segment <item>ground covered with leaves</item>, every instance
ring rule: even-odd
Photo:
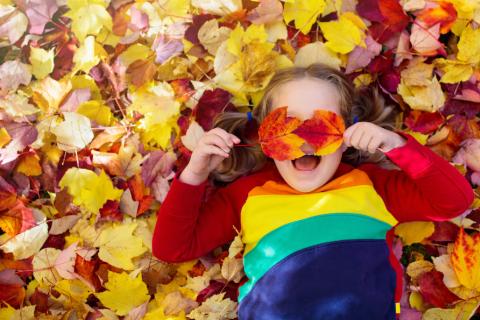
[[[480,110],[480,2],[465,0],[379,0],[287,0],[242,1],[238,0],[0,0],[0,285],[0,319],[234,319],[237,315],[237,286],[245,280],[242,268],[242,245],[239,238],[197,260],[180,264],[166,264],[151,255],[152,230],[155,224],[155,213],[167,194],[173,174],[185,166],[198,139],[212,127],[213,116],[225,110],[248,111],[255,107],[276,68],[322,62],[344,71],[356,86],[377,86],[387,100],[401,110],[397,125],[453,164],[476,188],[480,181],[480,146],[477,114]],[[480,300],[480,215],[478,198],[469,210],[450,222],[409,222],[396,227],[395,253],[405,268],[405,285],[401,309],[401,319],[477,319]]]

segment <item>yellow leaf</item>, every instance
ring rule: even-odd
[[[82,44],[75,52],[73,59],[75,66],[72,72],[73,75],[79,71],[83,71],[88,74],[92,67],[93,67],[99,63],[101,58],[107,56],[106,52],[104,50],[95,40],[95,36],[87,36]]]
[[[52,72],[54,67],[54,47],[48,51],[41,48],[30,47],[30,56],[29,58],[32,65],[32,74],[38,79],[42,79]]]
[[[67,4],[70,10],[64,15],[72,19],[72,23],[71,27],[77,38],[82,42],[89,35],[97,35],[103,26],[109,30],[112,30],[112,18],[106,9],[108,3],[103,0],[67,0]]]
[[[12,319],[16,311],[17,310],[7,304],[6,307],[2,308],[0,308],[0,319]]]
[[[204,23],[198,32],[198,38],[203,47],[205,47],[210,54],[215,55],[220,45],[226,40],[227,40],[231,32],[231,29],[226,27],[219,27],[218,21],[215,19],[211,19]]]
[[[129,46],[128,49],[123,52],[119,55],[119,58],[123,65],[127,67],[136,60],[144,60],[148,58],[149,56],[154,54],[154,53],[149,47],[139,43],[136,43],[136,44]]]
[[[2,127],[1,129],[0,127],[0,148],[2,148],[11,141],[11,138],[6,129]]]
[[[83,115],[87,117],[91,120],[96,122],[98,124],[104,126],[109,126],[112,120],[112,116],[111,109],[107,106],[99,101],[95,100],[90,100],[92,101],[87,101],[79,105],[76,112]]]
[[[372,78],[371,74],[367,73],[363,74],[361,74],[355,77],[355,78],[353,81],[354,84],[356,88],[363,87],[365,87],[369,85],[373,82],[373,78]]]
[[[0,97],[0,109],[2,109],[11,116],[15,118],[20,118],[25,119],[24,117],[28,115],[34,114],[41,111],[33,105],[29,103],[29,97],[22,91],[18,90],[17,92],[10,92],[3,97]]]
[[[405,222],[398,224],[395,228],[395,234],[401,238],[404,245],[410,245],[414,243],[418,243],[428,237],[432,235],[435,229],[433,222],[427,221],[414,221],[412,222]]]
[[[232,281],[236,283],[240,282],[240,281],[244,275],[243,268],[243,259],[229,257],[225,257],[222,264],[221,273],[224,278],[228,281]]]
[[[40,157],[35,153],[29,153],[22,157],[21,158],[16,168],[16,171],[24,174],[27,176],[37,176],[41,174],[42,170],[41,166],[39,162],[40,161]]]
[[[474,315],[480,304],[480,298],[473,298],[466,301],[462,301],[458,303],[456,303],[453,309],[431,308],[427,310],[422,316],[422,320],[467,320],[471,319]]]
[[[480,28],[473,29],[470,23],[463,31],[460,37],[460,39],[457,45],[458,48],[457,57],[458,60],[474,64],[480,63],[480,41],[477,40],[480,38]]]
[[[406,271],[412,280],[416,280],[422,273],[427,272],[432,270],[434,266],[433,266],[432,262],[424,260],[419,260],[411,262],[408,266],[407,265]]]
[[[461,227],[454,245],[453,251],[451,255],[451,261],[454,270],[460,283],[467,288],[480,291],[480,233],[477,233],[472,236],[466,233],[463,227]]]
[[[327,39],[326,46],[333,51],[340,53],[345,54],[353,50],[358,45],[366,47],[365,40],[364,42],[365,35],[363,30],[365,26],[359,17],[350,12],[348,12],[341,15],[337,21],[323,22],[319,22],[319,25],[326,39]]]
[[[102,96],[98,87],[94,79],[90,76],[86,74],[80,74],[72,77],[71,80],[72,90],[79,89],[89,89],[91,94],[91,99],[94,100],[102,100]]]
[[[424,63],[425,58],[421,57],[412,59],[409,63],[408,67],[401,71],[401,78],[404,84],[408,86],[427,86],[431,83],[432,73],[435,65],[431,64]]]
[[[409,302],[411,307],[422,312],[425,311],[425,307],[422,295],[418,292],[414,291],[410,294],[409,298]]]
[[[58,184],[62,188],[68,187],[68,192],[73,198],[73,203],[76,205],[80,205],[94,213],[98,213],[99,209],[104,205],[107,200],[119,200],[123,191],[114,187],[110,179],[102,169],[99,176],[93,172],[93,171],[81,168],[72,167],[68,169]]]
[[[37,253],[34,257],[32,261],[33,269],[35,270],[33,274],[35,278],[39,283],[44,285],[48,287],[56,284],[61,278],[59,274],[55,268],[55,262],[62,251],[54,248],[44,248]]]
[[[62,304],[66,310],[70,310],[76,308],[84,308],[84,303],[88,297],[92,293],[92,289],[85,284],[81,281],[77,279],[72,280],[62,279],[55,284],[54,290],[61,294],[59,297],[51,296],[51,298],[58,302],[62,303]]]
[[[105,307],[113,310],[118,315],[123,316],[128,314],[130,310],[150,300],[150,298],[146,284],[142,280],[141,272],[136,278],[131,278],[126,272],[118,273],[108,271],[108,280],[105,284],[106,291],[94,294]]]
[[[242,49],[244,46],[256,41],[262,43],[266,42],[268,36],[262,23],[261,25],[251,24],[245,31],[239,23],[238,23],[235,29],[231,31],[227,41],[227,48],[229,52],[239,57],[242,53]],[[269,45],[273,48],[273,43]]]
[[[413,109],[417,110],[421,110],[430,112],[434,112],[440,109],[444,105],[445,101],[445,96],[439,83],[435,75],[431,80],[429,85],[423,86],[410,86],[406,85],[404,80],[402,79],[397,89],[398,93],[402,96],[403,100]]]
[[[35,318],[34,313],[36,305],[29,305],[31,306],[26,306],[16,310],[14,310],[13,315],[8,319],[11,320],[34,320]]]
[[[132,270],[136,267],[132,262],[132,258],[137,257],[148,250],[143,245],[141,239],[133,235],[133,231],[137,228],[137,224],[133,222],[126,224],[110,226],[101,231],[98,237],[94,242],[94,246],[99,247],[99,255],[100,259],[116,267],[128,270]]]
[[[208,315],[208,318],[217,319],[233,319],[237,316],[236,311],[237,307],[237,303],[228,298],[224,299],[225,292],[213,295],[206,299],[201,305],[190,312],[187,316],[194,319],[205,319]]]
[[[341,60],[338,57],[337,53],[331,50],[322,42],[317,41],[303,46],[298,51],[294,62],[295,66],[306,67],[311,64],[319,62],[324,63],[338,70],[340,69]]]
[[[58,148],[68,152],[75,152],[87,146],[92,140],[94,136],[91,127],[90,120],[86,117],[80,114],[73,112],[63,112],[65,120],[52,129],[51,132],[56,135],[57,139]]]
[[[459,61],[452,60],[448,60],[443,58],[438,58],[440,59],[435,59],[434,63],[438,68],[444,72],[439,82],[446,83],[457,83],[461,82],[466,81],[470,78],[473,73],[473,68],[471,64]]]
[[[413,131],[409,129],[404,131],[405,132],[409,134],[416,140],[420,143],[420,144],[425,145],[429,137],[429,135],[427,134],[423,134],[419,132]]]
[[[238,104],[248,104],[248,96],[249,96],[264,89],[273,75],[278,63],[283,61],[276,59],[279,55],[277,51],[272,51],[273,47],[272,43],[266,42],[267,36],[263,26],[252,24],[244,31],[239,23],[236,28],[231,32],[229,38],[226,42],[226,47],[222,44],[218,49],[214,64],[216,75],[214,80],[219,86],[233,94],[235,98],[233,103]]]
[[[299,30],[304,34],[308,33],[320,14],[322,14],[324,10],[326,5],[324,0],[296,0],[289,2],[284,3],[284,10],[283,15],[286,24],[293,20],[295,21],[295,28]]]
[[[147,84],[136,90],[132,90],[132,104],[126,109],[130,112],[136,111],[140,113],[144,116],[140,121],[140,129],[147,129],[156,124],[164,124],[173,116],[178,116],[180,111],[180,103],[175,99],[175,95],[172,86],[166,82],[161,82],[154,84]]]
[[[34,82],[31,87],[33,91],[32,98],[36,104],[45,114],[45,116],[52,114],[57,111],[60,104],[63,100],[65,96],[69,93],[72,88],[71,82],[67,80],[63,80],[57,81],[49,77],[45,77],[43,80]]]

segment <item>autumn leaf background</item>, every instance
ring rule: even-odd
[[[467,0],[362,0],[266,0],[258,1],[224,0],[0,0],[0,319],[236,319],[238,285],[245,280],[242,268],[242,244],[239,237],[201,258],[186,263],[170,264],[157,260],[150,251],[156,212],[167,194],[173,174],[184,168],[199,138],[212,127],[213,117],[223,111],[236,110],[247,112],[256,106],[275,70],[293,65],[304,66],[320,61],[344,72],[356,86],[377,86],[386,100],[400,109],[397,126],[446,159],[466,177],[477,195],[480,182],[480,130],[477,115],[480,110],[480,3]],[[401,302],[401,319],[480,319],[480,214],[478,197],[469,210],[448,222],[417,221],[400,224],[395,230],[394,252],[404,267],[404,290]]]

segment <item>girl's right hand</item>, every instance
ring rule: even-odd
[[[199,141],[192,153],[190,160],[180,176],[180,180],[188,184],[197,185],[201,183],[207,179],[210,172],[217,168],[225,158],[229,157],[229,153],[234,143],[239,143],[240,139],[234,135],[220,128],[215,128],[205,133],[205,134]]]

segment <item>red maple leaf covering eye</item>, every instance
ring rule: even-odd
[[[315,110],[313,117],[302,122],[301,120],[295,117],[287,116],[287,105],[276,109],[269,114],[263,121],[259,128],[259,141],[263,151],[268,156],[280,160],[295,159],[306,154],[303,147],[306,142],[313,148],[315,155],[325,155],[334,152],[341,144],[343,140],[343,133],[345,130],[345,125],[342,117],[333,112],[322,109]]]

